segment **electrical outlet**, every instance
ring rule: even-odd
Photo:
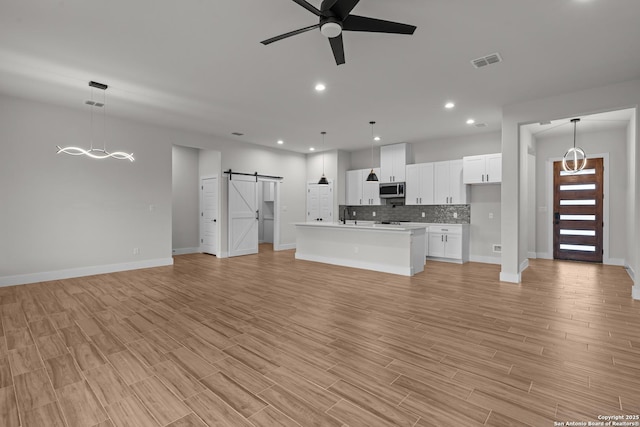
[[[494,214],[493,213],[489,213],[489,219],[493,219],[494,218]]]
[[[457,219],[457,212],[454,212],[453,214],[453,218],[456,219]]]
[[[426,213],[424,212],[421,213],[422,218],[425,218],[426,217]]]
[[[356,211],[353,211],[353,216],[356,216]]]
[[[376,217],[376,213],[374,210],[372,213],[373,218],[374,217]]]
[[[133,248],[133,255],[138,255],[139,253],[139,248]]]

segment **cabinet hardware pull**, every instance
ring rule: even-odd
[[[484,182],[484,174],[482,174],[482,182]]]
[[[256,210],[256,215],[255,219],[258,220],[259,220],[259,210]]]
[[[489,174],[487,174],[487,182],[489,182]]]
[[[445,235],[445,242],[448,242],[448,235]]]
[[[441,235],[441,242],[445,241],[444,240],[444,235]]]

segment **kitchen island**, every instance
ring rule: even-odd
[[[423,271],[426,257],[425,249],[426,243],[425,226],[415,225],[399,225],[364,223],[334,223],[308,222],[306,223],[296,223],[296,259],[312,261],[343,266],[372,270],[400,275],[411,276]]]

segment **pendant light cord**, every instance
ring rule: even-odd
[[[370,123],[371,127],[371,167],[373,171],[373,154],[374,142],[373,144],[374,138],[374,129],[375,121],[371,121]]]

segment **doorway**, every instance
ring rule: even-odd
[[[603,216],[604,182],[604,158],[590,158],[582,171],[576,173],[564,172],[561,161],[553,162],[553,255],[554,259],[603,263],[603,238],[604,220]]]

